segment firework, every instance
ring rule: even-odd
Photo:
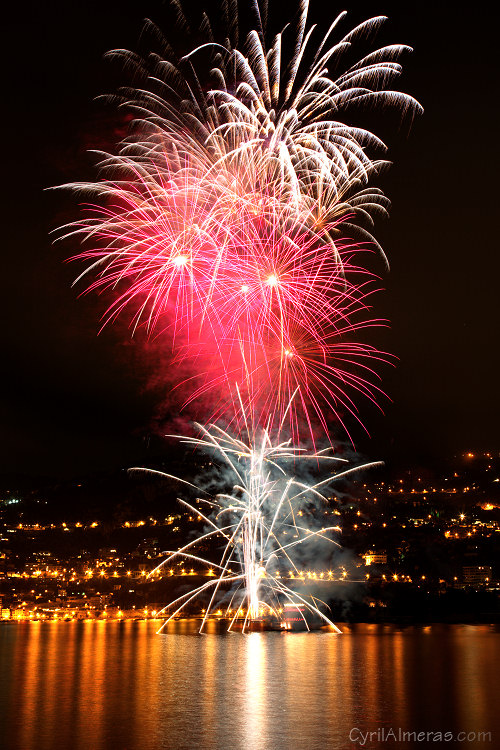
[[[104,317],[104,324],[129,311],[133,330],[142,324],[162,338],[178,360],[193,364],[187,403],[212,390],[213,419],[228,409],[227,398],[237,384],[256,420],[266,424],[272,414],[277,425],[297,387],[300,394],[289,413],[291,434],[298,440],[302,423],[313,436],[315,423],[327,432],[329,415],[341,421],[347,412],[358,418],[357,396],[376,401],[381,392],[373,365],[388,356],[356,339],[359,330],[384,323],[372,316],[370,298],[378,283],[366,268],[367,241],[377,247],[365,224],[389,205],[380,190],[366,186],[371,175],[378,172],[383,163],[366,152],[386,148],[374,134],[340,121],[352,106],[380,102],[414,113],[420,107],[410,96],[386,89],[401,70],[397,57],[408,48],[394,44],[373,51],[336,77],[330,77],[326,66],[337,70],[351,44],[378,29],[384,18],[372,18],[332,43],[345,14],[339,16],[313,50],[314,26],[306,32],[308,3],[301,3],[298,25],[272,37],[267,48],[263,7],[256,30],[251,30],[239,49],[235,25],[228,20],[223,42],[217,40],[206,17],[202,25],[206,41],[178,60],[166,41],[160,38],[163,57],[155,55],[145,60],[121,50],[109,54],[125,59],[145,85],[122,93],[123,103],[135,116],[130,134],[117,156],[102,155],[103,181],[70,186],[100,198],[64,235],[82,237],[87,245],[77,257],[88,265],[79,278],[93,276],[87,290],[111,293],[114,297]],[[179,7],[179,22],[187,29],[187,20]],[[358,244],[349,238],[357,228]]]
[[[220,606],[221,591],[228,598],[227,610],[234,612],[229,630],[239,618],[243,631],[264,613],[277,615],[284,603],[301,603],[305,611],[315,615],[336,631],[340,632],[320,607],[321,602],[315,597],[302,595],[288,585],[282,573],[284,569],[300,577],[300,571],[296,561],[296,551],[302,551],[320,538],[335,546],[340,546],[331,536],[332,532],[341,532],[338,526],[314,525],[303,517],[306,507],[319,502],[328,508],[327,499],[323,493],[332,482],[362,468],[377,465],[373,463],[340,471],[315,484],[304,483],[297,478],[298,465],[302,463],[341,463],[346,460],[329,455],[325,451],[310,453],[292,447],[290,441],[273,443],[266,429],[246,442],[229,434],[216,425],[197,426],[203,437],[197,438],[180,438],[185,443],[209,451],[223,462],[223,470],[233,483],[232,492],[219,494],[214,498],[197,498],[196,505],[181,499],[180,503],[206,524],[208,531],[177,550],[166,551],[164,560],[149,574],[153,577],[175,561],[200,562],[215,572],[213,578],[171,602],[162,612],[167,617],[162,628],[195,598],[209,594],[210,598],[200,628],[201,633],[207,620]],[[198,548],[214,538],[221,540],[223,549],[217,565],[199,555]],[[181,479],[176,480],[198,492],[199,488]],[[166,478],[177,479],[163,472],[152,472]],[[303,614],[304,625],[308,628],[307,617]],[[293,474],[286,470],[293,465]]]
[[[234,393],[235,382],[246,397],[246,408],[267,416],[274,414],[278,422],[298,385],[301,390],[300,409],[290,411],[296,436],[300,418],[315,416],[327,429],[322,416],[327,409],[339,418],[343,409],[355,414],[354,390],[376,401],[377,389],[371,381],[377,376],[365,361],[385,358],[372,347],[354,341],[357,330],[384,323],[371,317],[370,296],[377,288],[377,280],[360,264],[365,251],[348,241],[337,240],[335,256],[329,243],[291,221],[287,231],[283,226],[285,213],[274,199],[261,200],[257,211],[248,197],[207,187],[185,174],[154,188],[141,180],[124,188],[110,187],[114,202],[118,200],[121,210],[103,208],[99,216],[84,222],[88,238],[104,244],[85,251],[79,257],[91,260],[95,278],[87,291],[115,291],[115,297],[105,317],[110,323],[128,307],[135,307],[134,328],[145,315],[149,329],[162,324],[161,335],[174,349],[178,360],[191,361],[200,381],[190,385],[189,401],[207,392]],[[268,382],[272,381],[276,388],[269,393]]]

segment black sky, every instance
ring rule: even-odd
[[[96,298],[79,298],[70,285],[77,268],[63,264],[68,248],[52,247],[47,232],[70,217],[70,200],[43,188],[92,176],[87,148],[109,146],[120,137],[118,121],[91,102],[95,96],[109,91],[115,80],[102,54],[114,47],[137,48],[142,19],[148,15],[168,32],[164,6],[159,2],[97,2],[76,3],[56,2],[11,4],[6,16],[2,91],[4,104],[2,170],[4,218],[2,229],[2,307],[1,474],[17,473],[63,475],[130,463],[146,456],[147,436],[160,393],[147,387],[154,366],[138,343],[131,343],[124,326],[97,336],[102,305]],[[500,256],[496,234],[498,154],[498,64],[494,23],[481,3],[466,12],[451,4],[378,2],[364,3],[353,1],[347,9],[353,25],[369,15],[386,14],[390,17],[383,41],[409,43],[416,52],[405,60],[401,89],[415,95],[424,106],[426,115],[392,135],[380,128],[389,143],[394,166],[382,183],[393,204],[389,222],[379,222],[376,231],[391,262],[391,272],[383,277],[387,291],[377,311],[390,317],[393,329],[382,342],[400,358],[397,368],[385,370],[383,386],[394,402],[384,404],[385,417],[368,410],[363,415],[372,439],[354,431],[361,450],[371,457],[403,462],[440,460],[462,449],[500,449],[499,348],[498,344]],[[312,4],[313,18],[326,26],[343,5]]]

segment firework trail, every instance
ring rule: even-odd
[[[294,445],[328,432],[332,417],[348,431],[345,415],[358,418],[358,396],[376,403],[381,393],[375,366],[389,357],[365,342],[358,332],[385,323],[372,315],[371,298],[379,283],[367,267],[367,253],[381,250],[371,233],[374,217],[387,212],[388,199],[368,182],[384,167],[385,144],[372,132],[349,123],[359,107],[390,106],[411,117],[422,109],[412,97],[389,88],[402,70],[397,58],[409,48],[399,44],[380,47],[344,68],[350,48],[375,33],[386,18],[374,17],[341,35],[345,13],[340,13],[323,36],[307,25],[308,1],[301,0],[296,21],[274,35],[267,32],[268,5],[253,0],[249,6],[256,25],[243,37],[236,0],[221,0],[221,34],[204,14],[199,31],[202,39],[180,58],[153,23],[146,24],[159,51],[144,58],[122,49],[108,53],[130,71],[136,86],[120,90],[118,100],[132,117],[130,132],[116,155],[101,153],[101,180],[96,183],[73,183],[69,187],[92,200],[81,219],[63,228],[62,236],[81,239],[84,249],[75,257],[87,264],[77,280],[90,279],[86,290],[112,295],[103,325],[128,314],[133,331],[141,327],[158,337],[172,353],[172,365],[192,372],[183,384],[191,403],[209,394],[212,405],[205,422],[220,420],[236,435],[254,435],[247,442],[212,424],[193,445],[217,450],[237,477],[234,494],[219,496],[205,520],[226,543],[217,579],[175,602],[181,608],[197,594],[212,588],[212,603],[222,583],[233,582],[251,620],[260,612],[263,592],[274,607],[291,594],[272,568],[283,554],[293,567],[291,551],[312,538],[296,521],[295,512],[304,496],[318,497],[320,485],[307,487],[279,469],[280,461],[297,459],[303,453],[282,438],[286,429]],[[183,36],[196,38],[181,6],[172,1]],[[293,543],[282,542],[282,534],[292,527],[296,537]],[[190,544],[172,555],[192,556]],[[324,459],[314,450],[307,459]]]

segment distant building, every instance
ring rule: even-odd
[[[366,566],[375,565],[382,565],[387,564],[387,554],[385,550],[377,552],[372,550],[370,550],[362,555]]]
[[[491,566],[480,566],[477,565],[473,566],[463,566],[463,579],[465,584],[473,585],[489,583],[492,579],[492,570]]]

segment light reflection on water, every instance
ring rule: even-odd
[[[364,732],[385,728],[438,731],[492,731],[492,743],[460,743],[464,748],[500,747],[500,723],[494,697],[500,653],[500,633],[491,626],[449,626],[411,627],[401,630],[394,626],[372,625],[343,626],[344,636],[322,633],[222,633],[213,622],[207,635],[196,635],[196,623],[186,620],[173,623],[168,633],[156,635],[157,622],[0,623],[0,747],[4,750],[225,750],[288,750],[293,747],[308,750],[347,750],[358,746],[349,741],[349,731],[356,726]],[[363,747],[400,749],[397,743],[372,741]],[[432,747],[456,747],[455,743],[432,743]]]

